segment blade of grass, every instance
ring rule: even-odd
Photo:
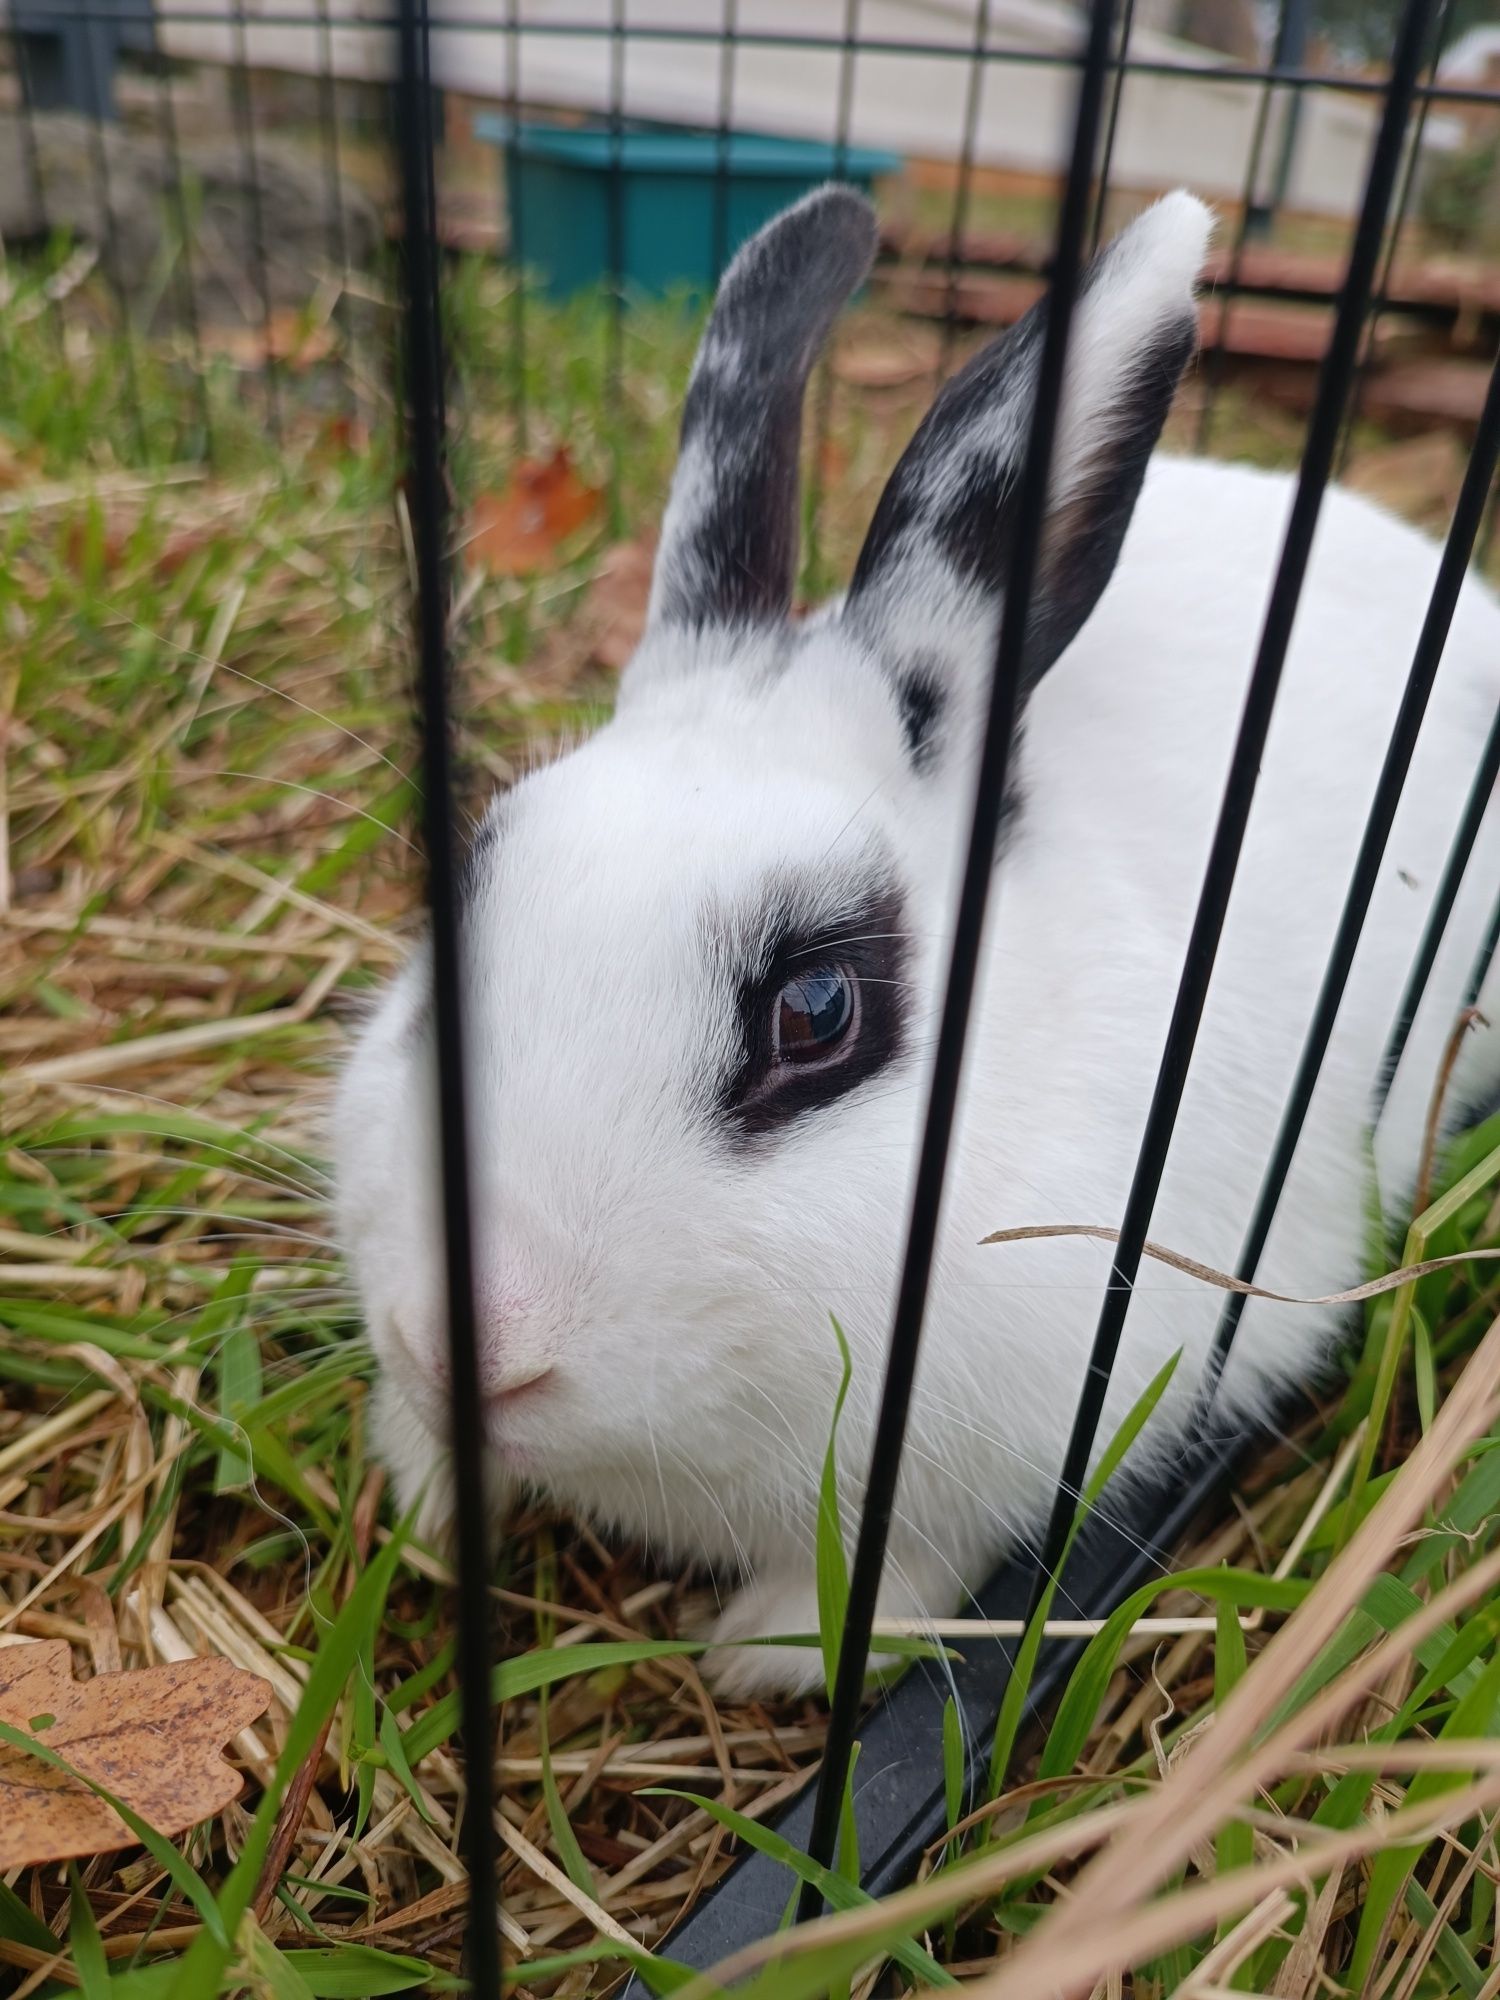
[[[108,1967],[92,1907],[75,1863],[69,1863],[69,1924],[67,1940],[84,2000],[108,2000],[109,1991]]]
[[[1404,1897],[1407,1883],[1422,1851],[1421,1846],[1405,1847],[1390,1845],[1377,1856],[1371,1866],[1350,1965],[1350,1979],[1356,1991],[1366,1991],[1393,1912]],[[1469,1692],[1458,1702],[1438,1736],[1440,1743],[1494,1735],[1500,1716],[1500,1656],[1491,1660]],[[1413,1777],[1406,1790],[1405,1803],[1414,1808],[1466,1784],[1470,1773],[1423,1772]]]
[[[841,1359],[841,1374],[833,1408],[820,1483],[815,1545],[817,1601],[826,1686],[831,1689],[836,1684],[841,1643],[847,1613],[849,1578],[840,1507],[836,1452],[838,1427],[852,1377],[852,1362],[846,1338],[836,1317],[829,1315]]]
[[[706,1642],[640,1640],[587,1642],[523,1656],[496,1666],[491,1679],[492,1700],[498,1704],[548,1687],[573,1676],[675,1656],[697,1656],[708,1650]],[[450,1739],[459,1723],[457,1695],[448,1695],[433,1704],[403,1732],[403,1744],[409,1764],[414,1768],[426,1755]]]
[[[1343,1517],[1348,1530],[1360,1519],[1361,1501],[1373,1473],[1375,1457],[1384,1433],[1416,1295],[1416,1280],[1409,1280],[1396,1291],[1390,1320],[1380,1355],[1367,1428],[1351,1481],[1349,1501]],[[1432,1239],[1478,1194],[1500,1177],[1500,1146],[1481,1159],[1409,1225],[1402,1260],[1403,1267],[1421,1264]]]
[[[1057,1570],[1048,1580],[1014,1658],[997,1723],[991,1759],[988,1797],[995,1798],[1001,1792],[1025,1709],[1037,1659],[1060,1578],[1078,1536],[1093,1507],[1139,1435],[1169,1385],[1180,1359],[1180,1350],[1171,1356],[1144,1390],[1110,1440],[1086,1483],[1073,1517]]]
[[[544,1797],[548,1819],[558,1857],[570,1881],[594,1902],[600,1901],[598,1888],[563,1804],[552,1767],[547,1696],[544,1689],[538,1704],[537,1725]]]
[[[412,1520],[409,1516],[365,1568],[331,1626],[326,1629],[283,1743],[272,1780],[260,1802],[238,1858],[217,1899],[211,1928],[207,1927],[182,1958],[170,2000],[197,2000],[216,1992],[233,1950],[233,1941],[253,1897],[286,1785],[316,1744],[324,1723],[342,1694],[362,1644],[377,1628]]]
[[[33,1949],[51,1953],[57,1949],[57,1939],[4,1880],[0,1877],[0,1936]]]
[[[259,1340],[253,1328],[242,1319],[227,1325],[219,1351],[219,1412],[226,1424],[237,1428],[263,1399],[264,1381]],[[213,1489],[218,1496],[250,1483],[253,1473],[252,1463],[244,1451],[226,1446],[219,1453]],[[248,1294],[254,1267],[245,1259],[236,1263],[209,1309],[228,1320],[238,1302]]]

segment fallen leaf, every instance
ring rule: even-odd
[[[850,386],[869,389],[898,387],[931,377],[939,359],[939,342],[933,338],[920,338],[915,330],[900,336],[870,336],[842,345],[834,356],[833,371],[837,378]]]
[[[822,440],[818,455],[817,464],[819,478],[825,488],[841,484],[849,468],[849,451],[837,439],[830,435]]]
[[[0,490],[17,488],[40,475],[39,455],[33,450],[23,450],[0,434]]]
[[[248,371],[263,368],[269,360],[299,373],[330,357],[337,343],[334,331],[327,319],[309,324],[304,311],[293,307],[276,307],[263,323],[248,325],[207,325],[201,331],[201,344],[206,352],[228,359],[234,366]]]
[[[318,438],[318,451],[333,456],[363,456],[369,451],[371,442],[369,428],[360,417],[348,413],[328,418]]]
[[[149,569],[164,579],[176,574],[191,557],[218,540],[216,529],[205,524],[180,526],[169,530],[158,545],[150,551]],[[108,516],[95,550],[100,570],[109,573],[120,569],[130,551],[140,517]],[[90,529],[85,519],[75,516],[63,526],[63,552],[69,567],[79,574],[85,570],[90,552]],[[144,556],[147,552],[140,548],[137,553]]]
[[[464,544],[470,560],[495,574],[512,576],[532,573],[555,561],[559,546],[597,514],[604,498],[601,490],[587,485],[577,473],[565,448],[559,448],[549,460],[522,460],[509,486],[497,494],[481,494],[471,509]]]
[[[263,1713],[272,1697],[269,1683],[218,1658],[197,1658],[74,1681],[67,1641],[45,1641],[0,1649],[0,1722],[36,1737],[82,1775],[75,1778],[8,1742],[0,1742],[0,1869],[91,1855],[136,1844],[136,1837],[115,1810],[80,1780],[85,1777],[106,1788],[162,1835],[173,1835],[215,1815],[239,1795],[243,1780],[221,1755],[224,1744]]]
[[[597,663],[617,673],[623,670],[639,643],[645,625],[655,553],[654,543],[650,539],[617,543],[604,554],[588,592],[585,609],[594,633],[590,654]]]
[[[108,517],[96,539],[93,524],[80,515],[74,515],[64,523],[62,533],[62,552],[68,567],[80,575],[88,568],[91,554],[103,571],[112,572],[120,566],[130,535],[130,526]]]
[[[219,539],[213,527],[202,524],[179,527],[170,531],[155,554],[152,565],[153,571],[160,576],[174,575],[192,556],[213,545]]]

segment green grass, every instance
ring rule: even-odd
[[[215,463],[198,466],[202,403],[182,353],[137,347],[138,426],[118,339],[90,295],[70,301],[61,361],[51,315],[10,311],[0,335],[0,696],[11,907],[0,929],[0,1636],[64,1636],[94,1672],[169,1647],[227,1655],[273,1682],[244,1800],[194,1836],[0,1882],[0,1987],[113,1998],[455,1991],[465,1889],[452,1853],[457,1708],[444,1564],[400,1537],[367,1447],[368,1359],[326,1234],[323,1105],[350,1011],[394,963],[416,920],[405,566],[393,485],[388,326],[373,314],[359,330],[353,395],[330,367],[283,372],[283,440],[269,437],[257,379],[216,363],[204,384]],[[868,1993],[879,1961],[894,1992],[979,1976],[1025,1994],[1071,1978],[1093,1991],[1130,1914],[1122,1992],[1315,1992],[1321,1979],[1393,1996],[1477,1996],[1494,1983],[1495,1817],[1494,1777],[1500,1613],[1486,1569],[1500,1526],[1500,1428],[1469,1364],[1499,1304],[1494,1264],[1459,1262],[1368,1304],[1347,1387],[1247,1478],[1229,1514],[1092,1638],[1039,1738],[1020,1727],[1028,1647],[1007,1710],[999,1794],[963,1824],[949,1729],[949,1836],[917,1891],[873,1907],[844,1873],[818,1879],[836,1914],[741,1968],[758,1994]],[[818,1754],[821,1708],[720,1709],[694,1665],[705,1591],[537,1512],[513,1522],[497,1594],[508,1845],[504,1889],[518,1982],[533,1995],[606,1992],[629,1960],[671,1991],[669,1925],[747,1840],[786,1863],[788,1897],[809,1871],[761,1822]],[[524,365],[512,344],[516,300],[503,271],[472,263],[450,285],[456,485],[466,498],[500,488],[515,460],[522,402],[533,456],[562,445],[607,503],[539,578],[465,577],[457,632],[468,803],[611,699],[593,576],[614,540],[650,534],[660,510],[696,322],[672,304],[627,315],[618,346],[597,301],[559,312],[527,298]],[[844,574],[879,484],[928,397],[927,381],[862,393],[834,379],[819,565]],[[1451,1257],[1500,1242],[1500,1128],[1459,1143],[1407,1251]],[[1285,463],[1297,426],[1243,397],[1226,405],[1217,448]],[[311,1757],[317,1779],[278,1877],[260,1867],[287,1786]],[[1375,1682],[1335,1712],[1331,1690],[1384,1647]],[[837,1538],[823,1535],[821,1601],[843,1600]],[[853,341],[908,336],[865,307]],[[1143,1635],[1138,1620],[1165,1614],[1208,1629]],[[1128,1831],[1091,1864],[1105,1814]],[[1384,1843],[1376,1810],[1418,1816]]]

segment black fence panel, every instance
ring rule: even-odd
[[[954,1702],[964,1738],[964,1807],[981,1802],[989,1772],[991,1740],[1029,1611],[1033,1576],[1025,1562],[1004,1565],[966,1608],[975,1632],[949,1674],[919,1662],[859,1724],[861,1774],[851,1803],[865,1893],[879,1897],[909,1883],[949,1826],[944,1757],[945,1710]],[[1116,1514],[1098,1509],[1081,1536],[1069,1569],[1067,1615],[1075,1624],[1102,1620],[1127,1595],[1168,1568],[1173,1551],[1224,1495],[1255,1440],[1235,1436],[1206,1445],[1167,1479],[1147,1481]],[[704,1971],[743,1946],[776,1930],[787,1908],[788,1871],[767,1856],[753,1851],[741,1858],[670,1937],[671,1956]],[[1039,1715],[1059,1696],[1086,1641],[1082,1636],[1044,1640],[1028,1685],[1028,1704]],[[812,1853],[815,1797],[806,1791],[773,1819],[777,1834]],[[624,1989],[626,2000],[647,2000],[650,1988],[637,1976]]]
[[[842,177],[852,157],[860,64],[873,56],[962,64],[963,100],[939,272],[939,378],[947,375],[962,333],[985,88],[1003,64],[1062,73],[1077,97],[1047,276],[1038,388],[1019,479],[1017,535],[999,625],[968,837],[823,1760],[816,1787],[780,1814],[784,1835],[825,1867],[833,1862],[857,1738],[873,1775],[854,1807],[872,1893],[896,1886],[942,1832],[943,1709],[955,1696],[965,1732],[966,1780],[972,1792],[987,1768],[999,1707],[1024,1630],[1056,1577],[1095,1454],[1098,1430],[1187,1084],[1324,497],[1337,464],[1348,457],[1370,380],[1378,323],[1391,310],[1400,245],[1417,193],[1423,136],[1436,109],[1457,104],[1500,106],[1500,91],[1443,84],[1453,0],[1405,0],[1387,75],[1335,81],[1305,67],[1303,0],[1281,0],[1275,56],[1264,64],[1194,63],[1195,84],[1255,88],[1255,110],[1232,243],[1201,362],[1198,446],[1209,442],[1230,357],[1230,316],[1246,291],[1268,173],[1284,195],[1293,120],[1276,112],[1332,87],[1370,102],[1377,115],[1360,202],[1316,384],[1291,506],[1088,1363],[1044,1538],[1033,1557],[1006,1564],[973,1600],[983,1640],[949,1675],[920,1664],[873,1709],[866,1703],[867,1668],[938,1236],[1021,689],[1071,325],[1089,250],[1105,235],[1128,82],[1184,73],[1170,61],[1135,49],[1134,0],[1094,0],[1082,12],[1076,52],[995,46],[990,0],[976,0],[972,37],[946,42],[869,34],[861,0],[845,0],[837,32],[770,32],[746,0],[725,0],[691,27],[635,22],[624,0],[597,22],[547,19],[544,33],[601,50],[607,77],[603,386],[613,512],[621,525],[621,411],[626,399],[628,62],[636,44],[669,43],[711,52],[717,76],[701,108],[712,141],[712,271],[717,275],[734,249],[730,198],[738,89],[746,50],[784,49],[837,64],[827,123],[832,176]],[[458,1664],[467,1787],[461,1828],[470,1880],[468,1964],[476,1992],[501,1990],[488,1506],[469,1181],[460,898],[449,644],[451,524],[437,128],[442,108],[438,43],[448,32],[496,36],[504,55],[506,129],[498,145],[510,198],[508,353],[504,364],[518,454],[528,447],[530,344],[536,339],[524,282],[522,118],[530,101],[524,0],[498,0],[484,18],[448,17],[422,0],[345,21],[334,5],[170,9],[170,22],[224,31],[233,138],[241,157],[250,261],[245,278],[264,340],[260,371],[267,429],[279,439],[293,391],[276,336],[275,247],[261,202],[264,172],[254,90],[255,34],[290,27],[315,34],[315,87],[329,273],[346,281],[351,263],[337,37],[356,28],[393,53],[405,483],[409,529],[430,918],[454,1465],[458,1509]],[[1254,1280],[1284,1192],[1387,849],[1461,586],[1480,542],[1500,461],[1500,358],[1496,359],[1397,717],[1270,1160],[1267,1161],[1235,1274]],[[35,213],[50,224],[38,119],[60,99],[86,117],[102,264],[123,336],[124,396],[142,463],[163,454],[151,435],[136,373],[135,307],[120,261],[110,137],[118,9],[27,0],[11,13],[20,156],[35,183]],[[1102,1617],[1169,1555],[1207,1503],[1220,1497],[1249,1440],[1240,1435],[1204,1447],[1171,1474],[1141,1485],[1117,1516],[1098,1510],[1068,1563],[1066,1601],[1084,1619]],[[181,238],[173,279],[191,381],[191,418],[178,424],[171,452],[210,461],[217,450],[173,66],[162,48],[167,11],[143,2],[166,209]],[[1499,713],[1460,806],[1452,844],[1393,1023],[1372,1104],[1379,1121],[1500,778]],[[745,1859],[705,1898],[668,1948],[703,1967],[778,1923],[786,1904],[785,1873],[760,1856]],[[834,375],[826,362],[815,378],[810,567],[820,575],[824,458],[833,423]],[[1045,1641],[1030,1697],[1039,1706],[1062,1684],[1077,1642]],[[1476,1005],[1500,943],[1498,898],[1467,977],[1466,1006]],[[39,20],[63,37],[76,68],[38,75]],[[1231,1294],[1219,1322],[1206,1397],[1240,1320],[1245,1298]],[[48,311],[59,346],[67,339],[61,299],[49,292]],[[803,1920],[822,1910],[822,1895],[806,1888],[798,1901]]]
[[[489,1583],[492,1572],[475,1302],[461,970],[459,834],[453,807],[455,788],[449,688],[444,359],[433,175],[432,97],[424,0],[402,0],[397,132],[401,159],[406,278],[403,321],[406,355],[409,492],[414,571],[424,835],[427,862],[451,1402],[452,1452],[458,1540],[458,1668],[467,1766],[461,1837],[470,1878],[468,1973],[478,1993],[499,1993],[501,1970],[495,1887],[498,1859],[493,1782],[495,1727],[489,1684],[495,1652]]]
[[[1498,711],[1471,784],[1419,949],[1401,997],[1376,1084],[1375,1107],[1377,1116],[1384,1107],[1424,996],[1488,808],[1500,777],[1500,715]],[[1469,1005],[1474,1003],[1494,952],[1494,925],[1492,921],[1486,945],[1479,954],[1470,980]]]
[[[1037,1600],[1060,1559],[1090,1459],[1180,1105],[1207,996],[1318,518],[1336,449],[1414,89],[1429,7],[1428,0],[1409,0],[1404,10],[1391,75],[1333,335],[1322,366],[1291,514],[1271,592],[1180,983],[1115,1258],[1114,1280],[1107,1293],[1038,1571]]]
[[[1500,452],[1500,366],[1497,362],[1400,709],[1380,776],[1304,1049],[1235,1274],[1244,1285],[1254,1281],[1285,1186],[1341,1004],[1457,602],[1481,524]],[[1223,1369],[1248,1296],[1231,1293],[1224,1307],[1215,1339],[1214,1371]]]
[[[962,878],[903,1263],[851,1577],[848,1603],[808,1852],[824,1868],[832,1864],[867,1672],[867,1662],[901,1462],[954,1125],[1022,680],[1062,396],[1067,347],[1085,247],[1093,166],[1103,113],[1105,77],[1114,19],[1114,0],[1095,0],[1090,9],[1070,167],[1061,209],[1034,409],[1018,482],[1018,525],[1003,606],[975,788],[975,807]],[[803,1918],[818,1914],[823,1899],[809,1887],[800,1899]]]

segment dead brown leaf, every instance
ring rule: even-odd
[[[218,1658],[202,1657],[74,1681],[69,1644],[61,1640],[0,1649],[0,1721],[35,1736],[86,1778],[107,1789],[163,1835],[173,1835],[218,1813],[240,1794],[242,1779],[221,1754],[225,1743],[264,1712],[272,1696],[269,1683]],[[0,1745],[0,1869],[91,1855],[135,1844],[135,1837],[117,1812],[80,1780],[7,1743]]]
[[[510,484],[499,493],[480,495],[471,510],[464,544],[471,561],[495,574],[510,576],[529,574],[555,561],[559,547],[597,514],[603,501],[602,491],[583,482],[565,448],[559,448],[548,460],[522,460]]]
[[[654,541],[643,539],[615,544],[603,556],[587,596],[587,613],[596,634],[591,649],[595,662],[615,672],[622,671],[639,643],[645,624],[655,553]]]
[[[23,450],[0,434],[0,490],[17,488],[40,476],[39,454],[34,450]]]
[[[264,367],[269,360],[299,373],[332,355],[336,344],[335,332],[327,320],[309,324],[304,311],[291,307],[274,308],[264,323],[252,325],[210,325],[203,328],[201,338],[205,351],[229,360],[235,367],[249,371]]]
[[[159,575],[174,575],[191,557],[212,546],[221,539],[221,529],[207,524],[190,524],[171,530],[162,543],[154,559],[153,567]]]
[[[193,556],[214,543],[220,531],[208,524],[190,524],[172,528],[152,550],[150,568],[162,578],[173,576]],[[139,525],[139,518],[107,518],[97,549],[97,560],[106,573],[119,569],[129,553],[132,540]],[[63,554],[70,568],[81,573],[86,568],[90,554],[88,523],[81,517],[73,517],[63,528]]]
[[[832,366],[838,379],[850,386],[867,389],[900,387],[930,377],[937,364],[940,343],[934,338],[921,338],[918,329],[908,333],[865,336],[839,347]]]
[[[849,470],[850,456],[848,448],[831,435],[822,440],[818,453],[817,464],[818,477],[825,488],[841,484]]]
[[[339,457],[352,455],[362,456],[369,451],[371,441],[369,428],[362,418],[348,413],[328,417],[316,443],[320,455]]]

